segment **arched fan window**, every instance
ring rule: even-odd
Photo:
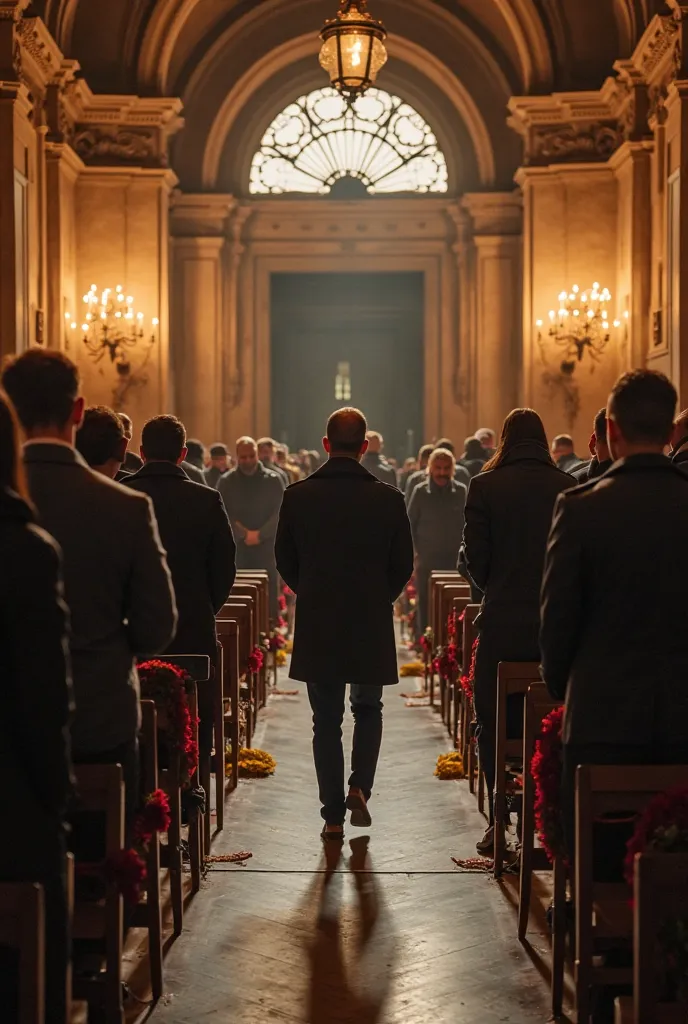
[[[308,193],[327,194],[340,178],[358,179],[370,194],[401,193],[443,193],[447,191],[447,165],[432,129],[412,107],[401,99],[372,87],[351,106],[332,88],[323,88],[303,96],[286,107],[274,120],[263,137],[260,149],[253,157],[249,190],[253,194]]]

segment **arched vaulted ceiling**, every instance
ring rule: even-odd
[[[318,28],[337,9],[335,0],[36,0],[30,10],[42,16],[65,54],[79,61],[92,89],[103,92],[181,96],[185,106],[186,129],[175,141],[174,164],[185,188],[242,191],[246,168],[262,130],[288,99],[325,83],[317,62]],[[389,32],[390,61],[384,72],[384,86],[406,96],[435,128],[455,175],[457,190],[508,186],[519,159],[519,142],[506,126],[506,105],[510,96],[600,86],[618,57],[628,57],[652,15],[665,6],[663,0],[369,0],[373,15],[383,18]]]

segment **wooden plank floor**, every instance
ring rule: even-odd
[[[532,934],[533,960],[517,942],[514,910],[507,891],[485,875],[460,873],[450,858],[473,856],[484,826],[465,782],[441,782],[432,776],[437,755],[449,747],[437,715],[426,708],[408,708],[399,694],[415,682],[408,679],[385,692],[385,730],[382,759],[371,808],[374,826],[367,832],[348,828],[342,859],[328,867],[318,833],[321,825],[310,745],[310,715],[304,686],[297,697],[272,698],[254,744],[270,751],[278,760],[277,774],[269,780],[244,781],[228,803],[225,832],[215,840],[213,853],[252,850],[247,867],[215,865],[186,915],[184,934],[173,946],[165,962],[165,997],[149,1018],[156,1024],[263,1024],[268,1021],[316,1024],[527,1024],[548,1020],[548,988],[536,961],[548,958],[548,940],[539,933]],[[368,854],[360,837],[351,851],[349,840],[370,834]],[[352,874],[351,857],[367,869]]]

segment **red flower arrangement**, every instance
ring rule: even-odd
[[[287,610],[287,601],[286,597],[284,593],[279,595],[278,602],[279,611],[283,612]]]
[[[262,669],[264,662],[264,653],[261,647],[255,646],[248,657],[248,671],[254,674],[258,672]]]
[[[270,635],[269,644],[269,650],[274,652],[275,651],[282,650],[286,645],[286,640],[280,633],[274,632]]]
[[[444,680],[449,680],[457,673],[459,668],[458,661],[458,650],[457,646],[454,642],[450,642],[444,647],[439,648],[437,655],[433,661],[433,671],[438,673]]]
[[[288,624],[284,617],[280,615],[277,619],[276,624],[276,629],[286,629]]]
[[[638,820],[634,834],[627,844],[627,854],[624,867],[625,877],[629,885],[633,887],[634,875],[634,863],[636,854],[645,852],[649,849],[672,853],[688,853],[688,787],[682,785],[657,795],[651,800]]]
[[[136,839],[144,844],[149,843],[156,833],[168,831],[171,820],[170,806],[167,794],[162,789],[157,789],[145,798],[143,806],[137,815],[134,824],[134,834]]]
[[[134,849],[123,849],[106,861],[106,877],[115,884],[127,903],[136,904],[140,898],[141,888],[147,877],[146,865],[140,854]]]
[[[536,786],[535,803],[535,820],[538,837],[551,863],[559,856],[565,857],[565,847],[563,821],[561,810],[562,742],[562,731],[564,708],[559,706],[543,718],[541,734],[535,745],[535,753],[531,761],[530,770]]]
[[[423,652],[429,655],[432,651],[433,641],[433,635],[431,627],[427,627],[419,641],[420,647]]]
[[[188,788],[198,765],[199,754],[193,731],[199,720],[193,721],[189,710],[186,688],[189,678],[187,673],[172,664],[159,660],[150,660],[138,666],[142,698],[153,700],[158,708],[164,710],[167,719],[166,740],[172,753],[178,753],[180,758],[180,783],[183,788]]]
[[[480,637],[476,637],[473,643],[469,668],[468,673],[463,672],[460,677],[460,684],[467,698],[472,702],[474,694],[476,656]]]
[[[415,601],[417,598],[417,590],[415,584],[411,582],[407,584],[406,591],[406,595],[409,601]]]

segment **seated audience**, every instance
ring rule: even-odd
[[[590,462],[584,464],[579,468],[571,471],[575,479],[581,484],[604,474],[613,462],[609,449],[607,439],[606,407],[597,412],[594,422],[593,433],[590,438],[589,449],[592,457]]]
[[[431,454],[426,477],[414,489],[408,508],[415,553],[415,572],[418,597],[418,613],[416,617],[416,633],[419,638],[428,625],[428,590],[430,573],[434,570],[455,570],[464,527],[464,513],[467,491],[465,486],[454,479],[454,455],[449,450],[436,449]]]
[[[381,434],[376,431],[368,431],[366,437],[368,444],[368,448],[361,460],[361,465],[379,480],[396,487],[397,483],[396,471],[388,462],[383,454],[384,440]]]
[[[675,422],[671,442],[671,458],[673,463],[677,465],[682,466],[684,470],[688,470],[688,465],[683,465],[688,463],[688,409],[681,412]]]
[[[475,667],[474,699],[481,767],[484,771],[489,800],[489,826],[484,837],[477,845],[478,852],[485,853],[492,849],[494,841],[493,793],[495,782],[495,755],[498,664],[502,661],[537,661],[539,657],[538,636],[540,621],[539,599],[545,551],[555,503],[559,494],[573,485],[570,476],[556,467],[549,453],[544,427],[538,413],[529,409],[516,409],[506,418],[496,454],[486,464],[483,471],[471,481],[467,501],[462,563],[472,582],[484,595],[478,620],[479,638]],[[512,730],[517,735],[522,726],[522,699],[521,714],[513,717]]]
[[[71,648],[75,709],[71,732],[74,762],[87,763],[119,763],[123,766],[129,816],[137,799],[138,762],[139,690],[135,657],[158,653],[170,644],[176,625],[176,608],[170,575],[150,500],[90,470],[74,447],[74,434],[82,419],[84,403],[79,394],[79,373],[74,363],[60,351],[33,348],[6,363],[2,382],[14,405],[28,439],[23,452],[30,494],[42,524],[56,539],[63,550],[65,591],[71,615]]]
[[[139,455],[127,447],[124,461],[122,467],[122,472],[129,474],[137,471],[142,467],[143,462]],[[125,413],[120,412],[118,415],[123,425],[124,431],[124,435],[127,441],[127,446],[131,443],[133,436],[133,424],[131,418]]]
[[[231,469],[231,465],[228,452],[227,446],[222,443],[218,442],[210,446],[210,463],[204,472],[205,483],[210,487],[217,489],[220,478]]]
[[[75,448],[92,470],[114,480],[126,480],[131,475],[120,472],[126,453],[126,439],[121,418],[105,405],[85,408],[83,419],[75,437]]]
[[[176,635],[164,653],[209,655],[213,666],[217,659],[215,617],[226,601],[235,579],[235,546],[226,512],[217,490],[191,482],[181,467],[186,455],[184,425],[175,416],[157,416],[147,422],[143,428],[141,450],[145,466],[127,481],[126,486],[145,494],[152,500],[162,542],[166,552],[177,601],[178,621]],[[212,687],[200,685],[199,689],[200,731],[201,750],[208,755],[212,746]]]
[[[661,373],[638,369],[620,377],[612,390],[607,407],[609,447],[615,462],[603,477],[568,491],[558,500],[548,544],[542,591],[541,649],[543,677],[553,697],[565,700],[563,797],[569,845],[572,853],[575,768],[581,764],[688,764],[688,588],[688,548],[676,540],[688,536],[688,478],[663,454],[672,434],[677,395],[672,383]]]
[[[281,444],[276,447],[276,463],[287,472],[292,483],[298,481],[302,475],[298,467],[291,458],[287,445]]]
[[[237,569],[267,569],[270,582],[270,612],[273,619],[277,617],[277,590],[278,582],[274,546],[280,508],[285,487],[282,479],[271,470],[265,468],[258,458],[257,444],[253,438],[243,436],[236,443],[237,467],[222,477],[218,485],[232,528],[237,547],[236,559]]]
[[[558,468],[570,473],[579,468],[583,465],[583,461],[575,453],[573,439],[568,435],[557,435],[553,440],[551,449],[554,460]]]
[[[70,1024],[66,1020],[66,971],[70,949],[67,920],[65,812],[71,789],[69,742],[69,720],[71,708],[71,681],[68,648],[68,610],[63,600],[60,548],[51,537],[34,524],[34,514],[26,487],[20,452],[18,422],[7,397],[0,391],[0,627],[0,685],[4,710],[0,720],[0,772],[3,782],[2,814],[7,838],[0,846],[0,882],[39,882],[44,888],[45,940],[46,1024]],[[0,1017],[9,1024],[16,1022],[16,1007],[18,963],[0,946]]]
[[[258,440],[258,456],[260,461],[266,469],[272,470],[281,478],[284,484],[285,488],[291,484],[291,480],[287,471],[278,465],[276,458],[276,442],[267,436]],[[306,453],[310,464],[311,457],[311,453]]]

